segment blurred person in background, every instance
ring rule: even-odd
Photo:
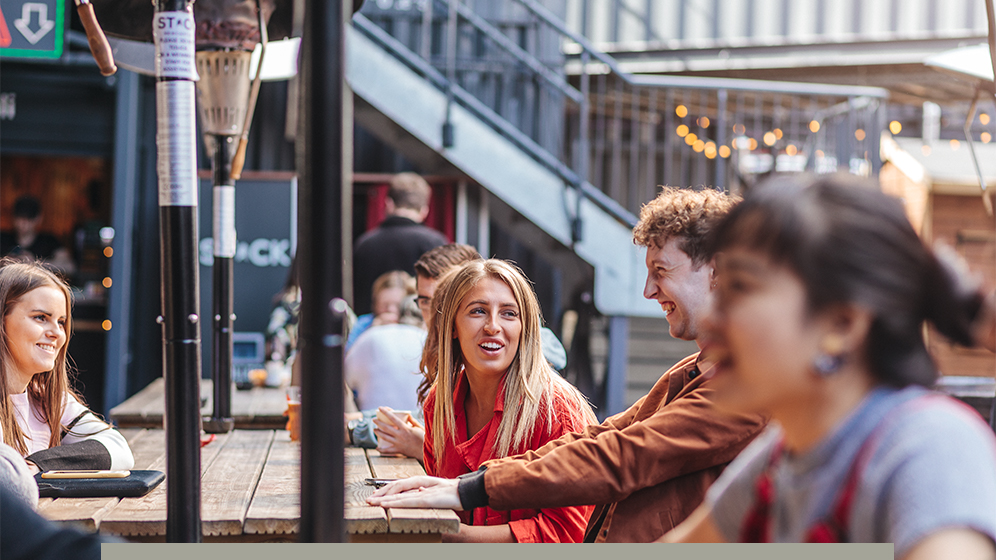
[[[356,405],[362,411],[375,409],[382,406],[398,411],[418,411],[417,390],[422,377],[418,369],[426,334],[421,315],[413,297],[409,297],[402,304],[402,310],[397,323],[372,326],[357,339],[352,347],[346,354],[344,364],[344,376],[347,384],[355,394]]]
[[[392,178],[386,200],[386,218],[378,227],[362,235],[355,243],[353,255],[353,273],[354,307],[358,315],[372,313],[372,287],[375,279],[387,272],[397,270],[413,274],[413,265],[424,252],[448,242],[443,234],[422,224],[428,214],[431,191],[429,184],[419,175],[410,172],[397,174]]]
[[[68,278],[75,272],[76,267],[69,251],[54,236],[39,230],[43,218],[41,204],[37,198],[25,194],[15,201],[13,211],[14,230],[0,233],[0,256],[9,256],[28,262],[36,260],[45,261]]]
[[[345,349],[349,352],[360,336],[373,326],[395,324],[399,322],[404,300],[416,294],[416,284],[412,276],[405,272],[398,270],[393,270],[380,275],[374,282],[372,288],[373,308],[372,312],[358,316],[350,329]]]

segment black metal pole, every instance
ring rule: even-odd
[[[159,196],[162,314],[158,320],[163,326],[167,471],[167,509],[166,542],[201,542],[200,502],[200,442],[199,387],[201,355],[199,305],[199,279],[197,245],[197,186],[194,39],[194,22],[191,3],[184,0],[157,0],[153,26],[156,47],[157,165]]]
[[[212,350],[213,410],[211,418],[204,421],[204,431],[211,433],[227,433],[233,429],[234,423],[231,412],[232,333],[234,329],[233,294],[233,265],[236,248],[235,213],[235,181],[231,175],[231,154],[236,147],[234,135],[214,135],[213,172],[213,218],[214,262],[212,272],[212,314],[213,324]]]
[[[297,147],[301,185],[299,192],[299,266],[302,301],[299,325],[299,354],[302,376],[301,542],[341,542],[344,537],[343,510],[344,500],[343,430],[335,428],[343,425],[343,299],[343,191],[351,161],[344,161],[344,142],[351,141],[344,112],[344,91],[345,7],[343,0],[307,0],[303,34],[302,99]]]

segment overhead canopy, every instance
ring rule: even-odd
[[[987,81],[991,87],[994,78],[993,69],[989,48],[986,42],[976,45],[949,50],[929,57],[925,61],[926,65]]]
[[[934,192],[971,195],[980,193],[978,179],[968,146],[963,142],[954,143],[948,140],[940,140],[925,144],[920,138],[903,138],[897,137],[883,142],[883,158],[892,162],[902,169],[905,174],[915,181],[924,183]],[[996,185],[996,143],[977,143],[975,145],[982,173],[990,190]]]

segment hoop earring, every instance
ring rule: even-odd
[[[844,362],[844,358],[842,354],[832,354],[821,352],[813,359],[812,367],[818,376],[824,378],[832,376],[840,370]]]

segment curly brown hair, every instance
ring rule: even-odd
[[[707,241],[713,229],[739,201],[739,197],[731,196],[713,189],[693,190],[663,186],[660,194],[642,207],[638,223],[633,231],[633,239],[635,244],[646,247],[662,245],[672,238],[682,239],[679,246],[697,266],[703,264],[711,258],[707,246]]]

